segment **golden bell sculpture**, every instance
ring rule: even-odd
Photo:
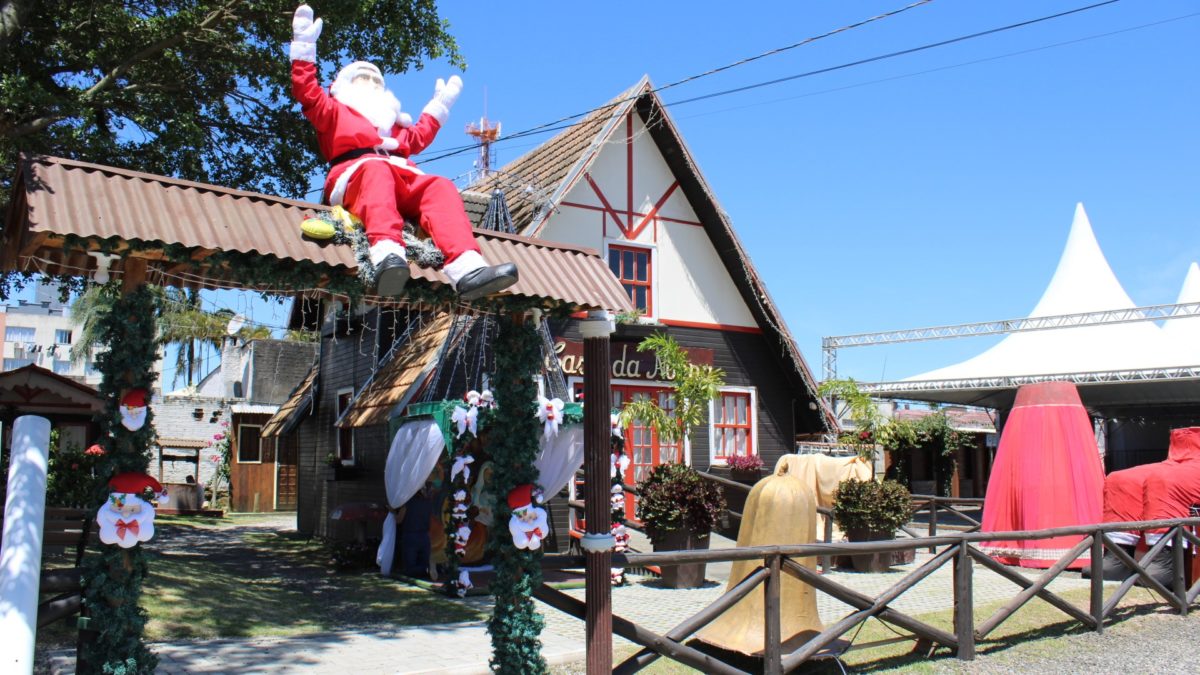
[[[816,499],[813,489],[795,476],[786,456],[777,463],[773,474],[759,481],[752,489],[747,499],[737,541],[737,547],[814,543],[816,536]],[[709,625],[697,636],[703,641],[715,646],[749,655],[761,655],[764,650],[764,600],[762,588],[757,588]],[[780,590],[781,634],[785,652],[792,651],[823,629],[818,613],[815,590],[784,570]],[[763,560],[734,561],[727,587],[727,592],[762,565]],[[795,560],[815,571],[815,557]]]

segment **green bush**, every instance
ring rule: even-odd
[[[707,536],[714,527],[720,514],[726,508],[726,501],[720,487],[715,483],[702,477],[696,470],[683,464],[667,463],[654,467],[645,479],[637,485],[638,495],[637,518],[645,524],[648,533],[653,540],[657,534],[680,530],[688,530],[700,536]]]
[[[907,523],[911,516],[911,497],[909,491],[900,483],[890,480],[879,482],[873,480],[861,481],[852,478],[839,483],[833,506],[833,518],[843,532],[854,529],[865,529],[872,532],[893,533],[901,526]]]

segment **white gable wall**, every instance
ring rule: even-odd
[[[758,327],[665,161],[637,115],[632,115],[619,126],[587,172],[596,188],[582,175],[571,188],[540,233],[541,238],[595,248],[607,259],[609,245],[647,248],[651,253],[653,319],[712,327]],[[653,219],[630,239],[621,229],[633,230],[662,201]],[[613,213],[604,206],[605,199]]]

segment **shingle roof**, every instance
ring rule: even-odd
[[[410,389],[421,380],[421,375],[431,369],[449,334],[455,317],[448,313],[439,313],[428,323],[421,327],[405,342],[394,349],[390,359],[377,369],[337,422],[338,427],[361,427],[386,423],[395,407],[409,397]]]
[[[314,388],[319,372],[319,362],[312,365],[308,373],[264,426],[261,431],[262,437],[269,437],[283,435],[289,432],[307,415],[311,412]]]
[[[82,274],[95,268],[95,262],[81,251],[63,252],[66,236],[114,240],[120,246],[127,242],[182,246],[196,251],[190,263],[168,263],[162,249],[139,250],[132,255],[150,260],[150,281],[158,274],[193,275],[193,284],[206,286],[239,284],[227,271],[208,267],[203,259],[216,250],[255,253],[285,261],[309,261],[325,267],[327,276],[355,274],[355,262],[350,248],[306,239],[298,233],[301,219],[325,208],[321,205],[70,160],[45,156],[21,159],[0,252],[0,269]],[[475,235],[485,258],[493,262],[515,261],[523,267],[520,281],[505,293],[542,299],[583,309],[628,309],[628,297],[594,250],[546,241],[476,230]],[[412,266],[413,278],[435,285],[449,283],[440,271]],[[466,198],[469,213],[486,209],[486,195]],[[113,264],[113,271],[122,272],[124,259]]]
[[[487,194],[498,188],[506,193],[509,209],[518,232],[535,235],[530,229],[543,214],[543,207],[555,203],[567,190],[584,165],[588,164],[615,125],[628,111],[638,97],[649,85],[648,79],[644,78],[636,84],[538,147],[504,166],[492,174],[467,188],[471,191]]]

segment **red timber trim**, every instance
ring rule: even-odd
[[[755,334],[762,334],[763,330],[759,327],[751,327],[709,323],[696,322],[667,319],[659,319],[659,323],[669,326],[688,328],[693,328]]]
[[[603,207],[567,201],[559,202],[559,207],[568,207],[599,212],[604,213],[608,213]],[[686,220],[662,216],[655,216],[655,220],[669,223],[673,223],[701,227],[704,225],[698,221]],[[644,217],[645,214],[634,212],[634,217]]]
[[[632,229],[634,219],[633,203],[634,185],[633,128],[633,114],[632,110],[626,115],[627,175],[627,221]],[[635,238],[637,234],[627,237],[631,239]],[[638,226],[637,231],[641,232],[642,226]]]
[[[646,214],[638,225],[634,228],[632,232],[626,235],[628,239],[634,240],[638,237],[648,224],[654,221],[657,212],[665,203],[670,196],[679,186],[679,182],[675,181],[663,194],[650,211]],[[655,233],[655,241],[657,241],[657,229]]]
[[[584,178],[603,205],[603,210],[612,217],[616,225],[623,233],[626,229],[617,213],[599,187],[589,173],[585,173]]]

